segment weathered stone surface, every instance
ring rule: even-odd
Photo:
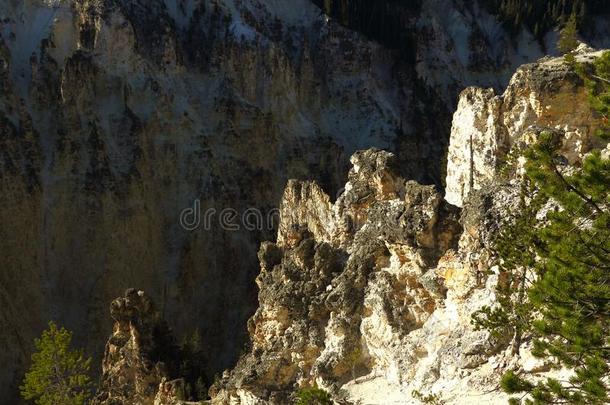
[[[113,332],[106,345],[102,368],[102,378],[98,393],[93,403],[100,405],[130,404],[139,405],[172,405],[173,401],[184,396],[184,384],[182,380],[168,381],[173,363],[178,361],[175,355],[172,339],[166,324],[162,321],[151,300],[143,291],[128,289],[124,296],[113,301],[110,307],[111,316],[114,322]]]
[[[508,396],[496,390],[500,376],[508,369],[522,370],[540,378],[554,374],[546,364],[534,360],[527,342],[521,349],[520,355],[512,354],[510,336],[496,338],[472,325],[472,314],[483,306],[496,304],[496,288],[501,276],[498,271],[493,243],[501,228],[518,209],[521,187],[519,176],[499,177],[483,181],[465,197],[462,209],[448,204],[434,186],[423,186],[403,178],[397,173],[393,154],[372,149],[356,153],[351,160],[353,165],[344,191],[334,204],[316,183],[295,181],[289,184],[282,205],[281,230],[295,229],[297,237],[278,238],[278,243],[264,243],[260,251],[259,308],[248,324],[252,345],[234,369],[224,375],[211,391],[214,403],[285,404],[296,389],[316,383],[331,392],[336,400],[409,404],[418,403],[412,396],[414,391],[434,394],[448,403],[505,402]],[[517,149],[532,142],[542,130],[554,131],[560,143],[565,139],[563,131],[531,126],[513,146]],[[518,158],[507,171],[517,173],[520,163]]]
[[[285,190],[280,207],[280,216],[282,219],[279,226],[277,241],[280,246],[294,247],[300,243],[302,239],[310,235],[321,241],[330,241],[333,230],[329,227],[332,225],[332,213],[331,209],[332,205],[328,196],[316,182],[303,182],[290,180]]]
[[[532,127],[551,128],[563,131],[562,151],[569,164],[577,164],[591,147],[600,145],[594,135],[599,124],[588,102],[585,86],[573,68],[562,58],[545,58],[536,63],[525,65],[516,71],[503,95],[497,96],[492,89],[468,88],[461,93],[457,110],[454,115],[449,148],[445,198],[452,204],[461,206],[471,190],[480,189],[484,183],[495,178],[507,158],[507,153],[517,145],[528,144],[531,140]],[[601,53],[581,46],[576,57],[581,62],[589,62]]]
[[[255,311],[256,252],[261,240],[272,238],[271,231],[227,230],[214,217],[210,229],[187,233],[179,224],[180,213],[199,198],[202,210],[232,208],[241,213],[253,207],[266,212],[278,206],[288,178],[314,179],[332,194],[343,184],[349,156],[356,150],[373,146],[395,150],[402,175],[439,184],[456,94],[467,85],[503,87],[516,66],[541,56],[544,50],[525,32],[517,46],[492,15],[458,1],[428,0],[408,23],[415,38],[413,63],[406,63],[391,51],[326,17],[308,1],[214,0],[191,1],[157,0],[7,0],[0,4],[0,286],[1,363],[9,365],[0,370],[0,398],[13,400],[33,347],[32,342],[51,318],[75,331],[75,342],[100,359],[105,335],[111,324],[105,305],[127,287],[136,284],[152,296],[181,336],[201,327],[210,350],[210,374],[233,365],[244,340],[246,319]],[[270,273],[288,255],[299,267],[312,268],[307,249],[281,254],[284,242],[292,249],[313,236],[352,260],[353,269],[336,285],[358,285],[328,299],[330,309],[353,295],[358,302],[370,271],[371,256],[386,258],[385,248],[401,260],[416,263],[417,269],[430,269],[453,239],[453,219],[444,222],[428,215],[436,203],[412,217],[418,229],[403,229],[401,216],[409,202],[391,170],[379,170],[387,156],[369,162],[365,152],[363,170],[352,179],[355,188],[319,220],[295,214],[297,237],[293,241],[286,222],[281,234],[291,236],[263,256]],[[417,270],[415,276],[380,277],[380,286],[408,287],[421,295],[414,310],[387,314],[392,324],[404,319],[409,328],[421,323],[430,307],[428,295],[442,296],[445,287],[436,272]],[[336,360],[330,346],[352,351],[355,337],[343,341],[330,337],[321,375],[348,375],[346,361]],[[470,282],[467,271],[443,258],[451,284]],[[340,335],[347,315],[336,315],[327,336]],[[427,188],[413,194],[418,198],[440,199]],[[333,197],[323,204],[314,204],[323,213]],[[301,186],[322,198],[314,186]],[[365,172],[377,177],[364,184]],[[441,202],[439,210],[453,210]]]
[[[281,233],[277,244],[265,243],[260,249],[261,272],[257,280],[259,287],[259,308],[248,324],[253,347],[212,391],[217,402],[238,400],[244,403],[284,403],[298,386],[317,382],[337,394],[340,386],[359,377],[379,373],[396,382],[407,380],[418,366],[414,361],[422,341],[412,338],[411,333],[421,329],[442,305],[447,293],[439,266],[446,252],[457,248],[461,230],[458,209],[447,204],[434,186],[422,186],[402,178],[396,170],[396,159],[391,153],[373,149],[356,153],[351,159],[353,166],[343,193],[333,205],[318,186],[309,182],[290,182],[282,202]],[[482,358],[468,357],[467,367]]]
[[[445,197],[448,202],[461,206],[465,198],[471,190],[481,188],[481,182],[490,179],[499,165],[499,160],[508,146],[507,133],[500,120],[501,113],[502,99],[495,95],[494,89],[468,88],[461,93],[457,110],[454,114],[447,163],[447,180]]]
[[[213,0],[67,0],[0,1],[0,265],[4,300],[0,328],[11,332],[0,336],[4,348],[0,361],[14,366],[0,370],[0,397],[14,396],[33,347],[32,342],[51,318],[75,331],[75,342],[99,359],[110,320],[105,305],[130,285],[138,285],[157,301],[180,336],[201,328],[211,348],[210,375],[232,366],[244,342],[246,321],[255,310],[256,252],[261,241],[273,238],[272,229],[229,231],[219,224],[219,212],[228,207],[241,214],[253,207],[267,213],[278,206],[288,178],[315,179],[333,194],[342,186],[352,152],[373,146],[396,150],[403,170],[412,178],[440,183],[441,163],[455,97],[462,86],[475,84],[499,86],[508,79],[501,71],[521,63],[511,53],[483,69],[494,74],[480,76],[480,68],[464,64],[454,50],[468,39],[451,37],[453,29],[477,32],[481,14],[449,4],[457,18],[450,26],[436,22],[448,6],[432,2],[411,22],[420,63],[405,63],[393,52],[327,17],[309,1]],[[179,226],[180,213],[199,199],[203,210],[217,210],[208,229],[187,232]],[[486,19],[498,27],[503,47],[513,49],[508,37],[487,14]],[[483,58],[487,48],[470,49],[475,60]],[[25,317],[20,309],[27,303],[31,309]],[[528,58],[535,58],[543,51],[536,49]]]

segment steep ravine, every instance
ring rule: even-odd
[[[7,0],[0,2],[0,270],[0,361],[8,366],[0,370],[0,398],[14,398],[35,338],[51,318],[75,331],[76,342],[99,359],[111,322],[105,307],[131,285],[147,291],[179,337],[199,327],[210,352],[209,373],[233,367],[247,337],[246,324],[256,309],[257,251],[262,240],[274,240],[275,228],[234,231],[223,229],[216,214],[209,229],[186,231],[179,224],[180,213],[200,199],[202,209],[233,208],[240,214],[252,207],[267,213],[278,206],[289,178],[315,180],[330,195],[329,204],[345,182],[350,156],[357,150],[376,147],[394,151],[399,178],[441,184],[451,118],[459,92],[468,84],[502,89],[517,66],[542,56],[540,45],[525,32],[514,42],[488,13],[452,0],[429,0],[413,18],[413,29],[418,31],[415,64],[404,61],[395,53],[326,17],[308,0],[256,0]]]

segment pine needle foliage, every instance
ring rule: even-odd
[[[579,44],[578,37],[578,24],[576,15],[573,13],[561,30],[558,43],[558,47],[561,52],[565,54],[569,53],[573,51],[577,48]]]
[[[20,388],[22,397],[27,400],[32,400],[39,405],[81,405],[86,403],[92,394],[92,384],[89,376],[91,359],[86,358],[82,350],[71,349],[72,332],[58,326],[53,322],[49,322],[47,330],[43,331],[42,336],[35,340],[36,352],[32,354],[32,364],[24,379],[23,384]]]
[[[600,404],[609,402],[610,356],[610,158],[599,150],[592,151],[584,160],[581,167],[576,169],[567,167],[560,155],[562,140],[556,132],[543,132],[534,146],[526,152],[526,174],[539,196],[538,202],[551,202],[555,209],[550,209],[537,227],[531,228],[531,210],[524,211],[525,218],[515,222],[515,227],[503,236],[512,238],[516,248],[524,250],[521,255],[510,249],[499,250],[508,264],[506,269],[531,268],[533,273],[524,301],[501,302],[501,309],[507,313],[502,319],[514,329],[520,327],[532,334],[533,354],[558,368],[574,370],[572,376],[563,382],[552,378],[534,382],[523,376],[510,371],[502,377],[501,386],[508,393],[521,395],[521,399],[513,398],[511,403],[542,404]],[[610,51],[598,59],[592,68],[580,67],[589,89],[591,103],[599,113],[600,135],[608,136],[607,114],[610,107]],[[510,315],[524,311],[528,317]],[[493,324],[486,326],[493,330]]]
[[[512,338],[512,350],[514,354],[518,354],[522,343],[530,334],[533,311],[532,305],[527,296],[527,291],[532,284],[532,269],[535,264],[536,248],[541,243],[537,234],[538,221],[536,216],[544,202],[544,198],[540,193],[536,193],[531,181],[526,178],[521,187],[519,204],[516,211],[509,213],[500,233],[494,242],[494,247],[498,256],[497,264],[500,277],[496,290],[498,305],[493,307],[485,306],[473,314],[472,323],[478,330],[489,330],[494,338],[501,339]]]

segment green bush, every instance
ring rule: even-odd
[[[311,387],[306,387],[299,389],[296,393],[296,405],[332,405],[333,403],[330,394],[324,390],[319,388],[316,385]]]

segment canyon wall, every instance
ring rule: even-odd
[[[256,310],[256,253],[261,241],[274,239],[275,226],[233,231],[219,223],[219,211],[230,207],[240,214],[253,207],[265,213],[277,208],[288,179],[314,179],[328,194],[328,205],[341,188],[354,151],[375,146],[394,151],[398,169],[392,176],[440,185],[451,119],[458,93],[467,85],[501,88],[518,65],[544,55],[543,47],[525,31],[515,40],[487,13],[456,0],[426,1],[410,22],[416,35],[415,63],[404,62],[397,53],[337,24],[307,0],[7,0],[0,3],[0,321],[3,368],[0,374],[0,398],[13,398],[31,353],[33,340],[51,318],[75,332],[75,341],[100,360],[104,341],[112,322],[106,311],[107,304],[129,286],[145,290],[157,303],[160,312],[181,337],[199,327],[210,354],[210,374],[233,366],[247,336],[246,321]],[[215,209],[210,227],[187,231],[180,225],[180,214],[199,200],[202,210]],[[432,294],[407,323],[420,325],[439,300]],[[416,276],[403,274],[398,281],[426,294],[414,281]],[[440,255],[432,240],[425,243],[432,256]],[[435,259],[428,258],[422,269],[436,268]],[[438,195],[427,189],[419,193],[438,201]],[[392,191],[404,205],[402,188]],[[281,230],[280,247],[290,234]],[[421,226],[435,226],[424,218]],[[440,202],[429,209],[447,207]]]

